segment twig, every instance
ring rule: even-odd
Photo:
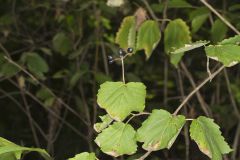
[[[131,116],[126,123],[128,123],[134,118],[138,116],[145,115],[149,115],[151,113],[146,112],[142,112],[137,114],[132,114],[132,118]]]
[[[149,151],[147,152],[142,156],[138,159],[136,160],[143,160],[149,156],[150,155],[152,151]]]
[[[198,92],[197,90],[196,95],[202,109],[207,116],[209,117],[213,116],[212,115],[209,108],[210,108],[204,100],[204,99],[201,94],[199,90]],[[182,68],[190,82],[190,83],[194,89],[197,87],[195,82],[191,74],[183,62],[180,62],[180,64]],[[208,76],[211,77],[211,75]]]
[[[19,69],[25,73],[31,78],[38,84],[43,87],[47,89],[50,94],[61,104],[65,107],[76,116],[81,120],[87,125],[89,124],[80,116],[82,115],[80,115],[68,105],[61,100],[61,98],[57,97],[53,92],[52,90],[48,88],[45,84],[42,83],[29,72],[21,66],[8,57],[6,56],[3,57],[10,63],[14,65],[19,68]]]
[[[197,91],[198,93],[198,90],[204,86],[209,80],[213,78],[225,68],[224,66],[221,66],[218,70],[213,73],[211,77],[207,77],[204,81],[193,90],[184,100],[175,111],[173,114],[173,115],[177,115],[177,114],[181,109],[188,101]]]
[[[234,98],[234,96],[231,89],[230,82],[227,71],[228,70],[224,69],[224,76],[226,81],[227,87],[227,89],[229,93],[230,98],[234,111],[234,112],[239,120],[240,120],[240,112],[239,112],[237,104]]]
[[[124,62],[124,57],[121,57],[122,71],[122,78],[124,84],[125,82],[125,75]]]
[[[227,20],[220,14],[208,3],[204,0],[199,0],[208,8],[216,15],[230,28],[236,33],[239,35],[240,35],[240,32]]]

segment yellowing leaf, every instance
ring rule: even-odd
[[[200,150],[209,157],[213,160],[222,160],[222,154],[224,154],[228,153],[232,151],[229,146],[224,140],[224,139],[221,135],[221,133],[218,125],[214,123],[212,119],[206,117],[200,116],[200,117],[192,121],[190,128],[190,135],[192,139],[196,142]]]
[[[134,16],[127,16],[129,17],[125,17],[121,24],[121,25],[117,33],[115,41],[120,47],[121,48],[126,49],[130,47],[134,49],[135,49],[136,30],[136,21]]]
[[[156,22],[152,20],[148,20],[141,24],[140,26],[137,37],[137,50],[140,50],[144,48],[147,59],[151,56],[152,52],[155,48],[159,42],[161,38],[161,33],[158,25],[157,22]]]
[[[116,122],[112,125],[111,125],[106,129],[102,131],[103,132],[99,134],[95,140],[95,141],[102,151],[107,154],[112,156],[117,157],[124,154],[130,155],[135,153],[137,149],[137,147],[135,135],[136,133],[132,126],[128,124],[125,124],[121,122]]]
[[[104,82],[100,87],[97,97],[97,102],[101,108],[105,109],[110,116],[114,119],[118,121],[122,121],[133,111],[141,112],[143,111],[145,107],[146,88],[143,83],[135,82],[131,82],[126,84],[122,82]]]
[[[137,131],[137,140],[140,142],[144,142],[143,146],[142,147],[146,150],[150,151],[154,151],[166,148],[170,148],[176,139],[185,123],[185,117],[181,115],[177,116],[174,116],[168,112],[164,110],[153,110],[153,111],[148,118],[144,121],[142,125]]]

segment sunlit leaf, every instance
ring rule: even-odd
[[[176,67],[181,59],[181,58],[183,55],[183,53],[176,54],[172,54],[170,53],[179,48],[184,47],[185,44],[187,44],[191,43],[191,38],[189,28],[185,22],[181,19],[177,19],[170,22],[169,23],[166,28],[164,32],[164,46],[165,52],[169,54],[171,63]]]
[[[200,116],[200,117],[192,121],[190,128],[190,135],[192,139],[196,142],[200,150],[209,157],[213,160],[222,160],[222,154],[226,154],[232,151],[229,146],[221,135],[221,133],[218,125],[214,123],[212,119],[206,117]]]
[[[100,87],[97,97],[97,102],[101,108],[104,108],[110,116],[114,119],[118,121],[121,121],[125,119],[132,111],[136,111],[141,112],[145,109],[145,104],[146,88],[144,84],[137,82],[132,82],[125,84],[122,82],[104,82]]]
[[[224,39],[224,40],[218,43],[218,44],[223,45],[229,44],[240,45],[240,35],[236,35],[236,36],[228,38],[229,39]]]
[[[94,127],[95,131],[99,133],[100,132],[104,129],[108,127],[109,125],[113,120],[108,114],[107,115],[101,116],[100,115],[100,120],[101,118],[102,122],[94,124]]]
[[[224,66],[229,67],[230,67],[239,63],[240,61],[240,46],[229,44],[225,44],[227,45],[210,45],[206,47],[205,48],[206,53],[208,57],[215,60],[220,62],[224,64]]]
[[[140,26],[137,37],[137,50],[140,50],[144,48],[147,59],[151,56],[152,52],[155,48],[159,42],[161,37],[161,33],[159,28],[158,23],[152,20],[147,20]]]
[[[46,160],[52,160],[52,158],[50,156],[45,150],[37,148],[32,148],[22,147],[11,142],[1,137],[0,138],[0,158],[2,155],[6,156],[6,154],[9,154],[9,159],[14,155],[17,160],[20,160],[21,156],[21,154],[29,152],[37,152]],[[7,158],[6,160],[8,160]]]
[[[108,6],[113,7],[119,7],[123,5],[124,4],[124,0],[108,0],[107,3]]]
[[[188,51],[198,48],[204,46],[210,42],[208,41],[197,41],[189,44],[185,44],[184,47],[179,48],[172,52],[170,53],[175,54],[182,53]]]
[[[132,126],[128,124],[125,124],[121,122],[115,122],[114,124],[109,126],[108,128],[103,130],[102,133],[99,134],[95,140],[95,141],[102,151],[107,154],[112,156],[117,157],[125,154],[130,155],[135,153],[137,149],[136,139],[135,135],[136,133]]]
[[[67,159],[70,160],[97,160],[96,155],[95,157],[95,153],[92,153],[85,152],[75,155],[75,157]]]
[[[135,17],[133,16],[129,16],[124,18],[118,31],[116,37],[115,41],[121,48],[126,49],[130,47],[135,49],[136,30],[136,26]]]
[[[144,121],[142,125],[137,131],[137,140],[144,143],[142,147],[146,150],[150,151],[154,151],[166,148],[170,148],[176,139],[185,123],[185,117],[181,115],[177,116],[175,116],[164,110],[153,110],[153,111],[148,118]]]

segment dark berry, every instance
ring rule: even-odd
[[[113,60],[110,60],[108,61],[110,65],[111,64],[115,61]]]
[[[133,53],[133,48],[128,48],[127,51],[129,53]]]
[[[119,51],[119,56],[122,57],[124,56],[125,52],[124,50],[120,48]]]
[[[113,58],[112,56],[108,56],[108,59],[109,61],[114,59]]]

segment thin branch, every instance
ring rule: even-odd
[[[202,88],[210,79],[212,79],[226,67],[222,66],[218,69],[218,70],[214,72],[211,76],[206,78],[203,82],[194,89],[184,100],[175,111],[173,114],[173,115],[177,115],[177,114],[182,108],[189,100],[197,91],[198,93],[198,90]]]
[[[199,90],[198,92],[197,90],[196,95],[202,109],[204,112],[208,117],[212,117],[212,115],[210,109],[210,108],[204,100],[204,99],[201,94]],[[195,82],[191,74],[183,62],[180,63],[181,67],[185,73],[190,82],[190,83],[194,89],[197,87]],[[211,75],[208,76],[211,77]]]
[[[11,57],[4,56],[5,59],[10,63],[14,65],[24,72],[25,73],[31,78],[38,84],[43,87],[47,89],[52,96],[61,104],[65,107],[72,113],[76,116],[81,120],[85,123],[84,124],[88,125],[88,123],[83,119],[81,115],[80,115],[68,105],[64,102],[63,102],[61,98],[57,97],[50,88],[49,88],[44,84],[42,83],[34,76],[24,68],[15,62],[11,59],[9,58]]]
[[[240,35],[240,33],[237,28],[236,28],[227,20],[220,14],[208,3],[204,0],[199,0],[208,8],[217,16],[230,28],[236,33],[239,35]]]
[[[122,71],[122,78],[124,84],[125,82],[125,75],[124,62],[124,57],[121,57]]]
[[[153,151],[149,151],[147,152],[143,155],[143,156],[136,160],[143,160],[149,156],[152,152]]]

